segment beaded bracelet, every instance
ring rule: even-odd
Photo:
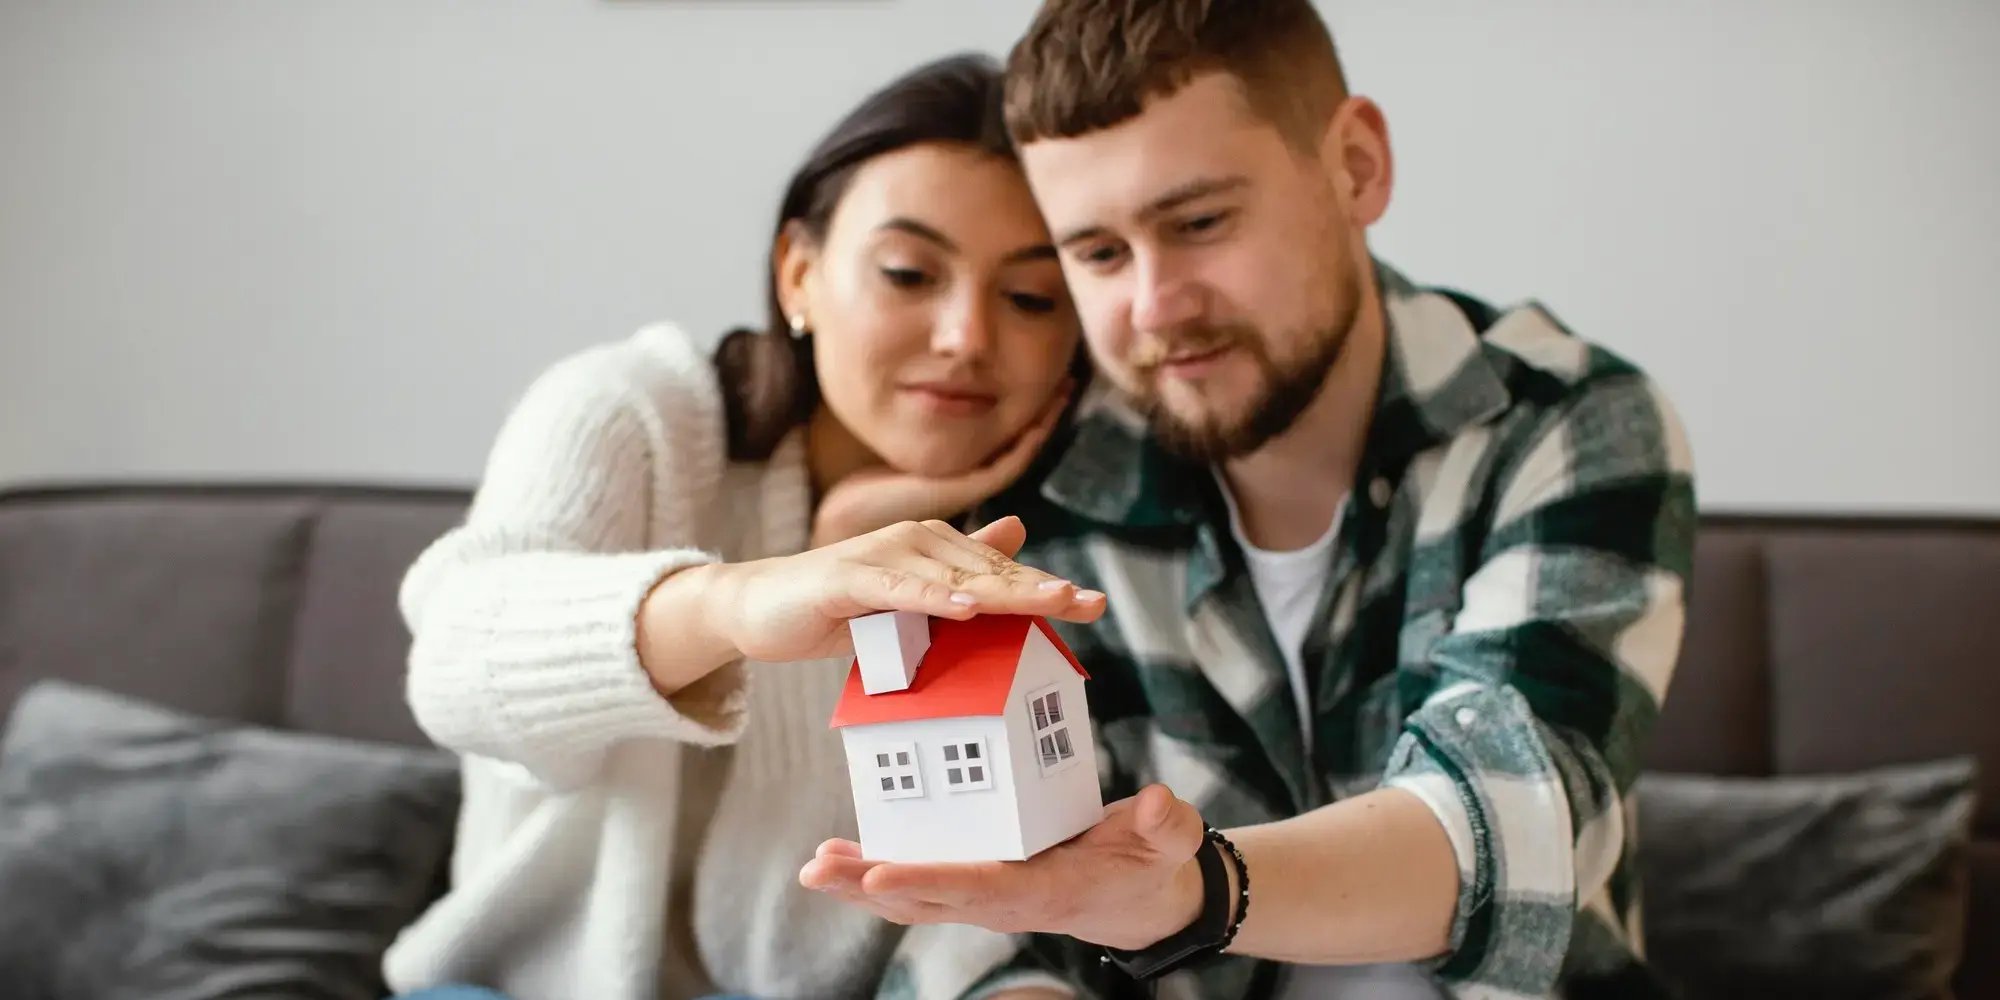
[[[1211,826],[1206,829],[1207,839],[1216,844],[1233,863],[1238,877],[1238,902],[1233,919],[1229,923],[1216,950],[1222,952],[1227,950],[1246,919],[1250,903],[1250,882],[1246,860],[1238,847],[1217,828]]]

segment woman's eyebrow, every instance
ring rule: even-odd
[[[953,241],[931,226],[911,218],[899,216],[888,220],[877,227],[878,231],[890,230],[903,232],[935,244],[947,252],[955,254],[959,252],[959,247]]]
[[[877,231],[896,231],[908,234],[934,244],[948,253],[957,254],[960,250],[957,244],[935,228],[909,217],[899,216],[885,221],[877,227]],[[1029,261],[1054,260],[1057,256],[1054,245],[1043,243],[1022,247],[1008,253],[1003,259],[1003,263],[1010,264]]]

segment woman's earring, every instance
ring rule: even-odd
[[[788,318],[792,339],[800,339],[807,335],[808,331],[805,318],[802,314],[794,314]]]

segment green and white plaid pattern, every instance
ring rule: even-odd
[[[1690,452],[1677,418],[1653,382],[1627,362],[1572,335],[1534,304],[1502,313],[1460,294],[1419,289],[1381,267],[1390,348],[1364,458],[1305,650],[1315,729],[1308,754],[1284,668],[1209,471],[1164,454],[1129,410],[1109,394],[1095,394],[1036,471],[980,514],[1021,514],[1032,535],[1023,560],[1109,594],[1107,617],[1093,626],[1058,626],[1094,677],[1087,693],[1099,736],[1107,801],[1161,781],[1223,828],[1281,819],[1387,783],[1415,792],[1440,815],[1459,858],[1462,888],[1448,955],[1434,962],[1435,975],[1459,998],[1630,995],[1652,992],[1640,955],[1631,788],[1679,648],[1696,523]],[[1126,992],[1087,945],[1038,936],[996,975],[1016,976],[1038,966],[1097,996]],[[1272,963],[1228,958],[1160,984],[1159,995],[1266,996],[1283,970]]]

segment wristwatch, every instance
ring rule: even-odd
[[[1132,978],[1142,980],[1154,979],[1218,955],[1233,939],[1248,911],[1249,894],[1248,875],[1241,853],[1218,829],[1206,827],[1204,842],[1196,854],[1202,879],[1202,906],[1195,920],[1183,929],[1143,949],[1132,951],[1105,947],[1102,962],[1115,966]],[[1225,868],[1225,856],[1235,865],[1238,876],[1238,904],[1232,920],[1229,882]]]

